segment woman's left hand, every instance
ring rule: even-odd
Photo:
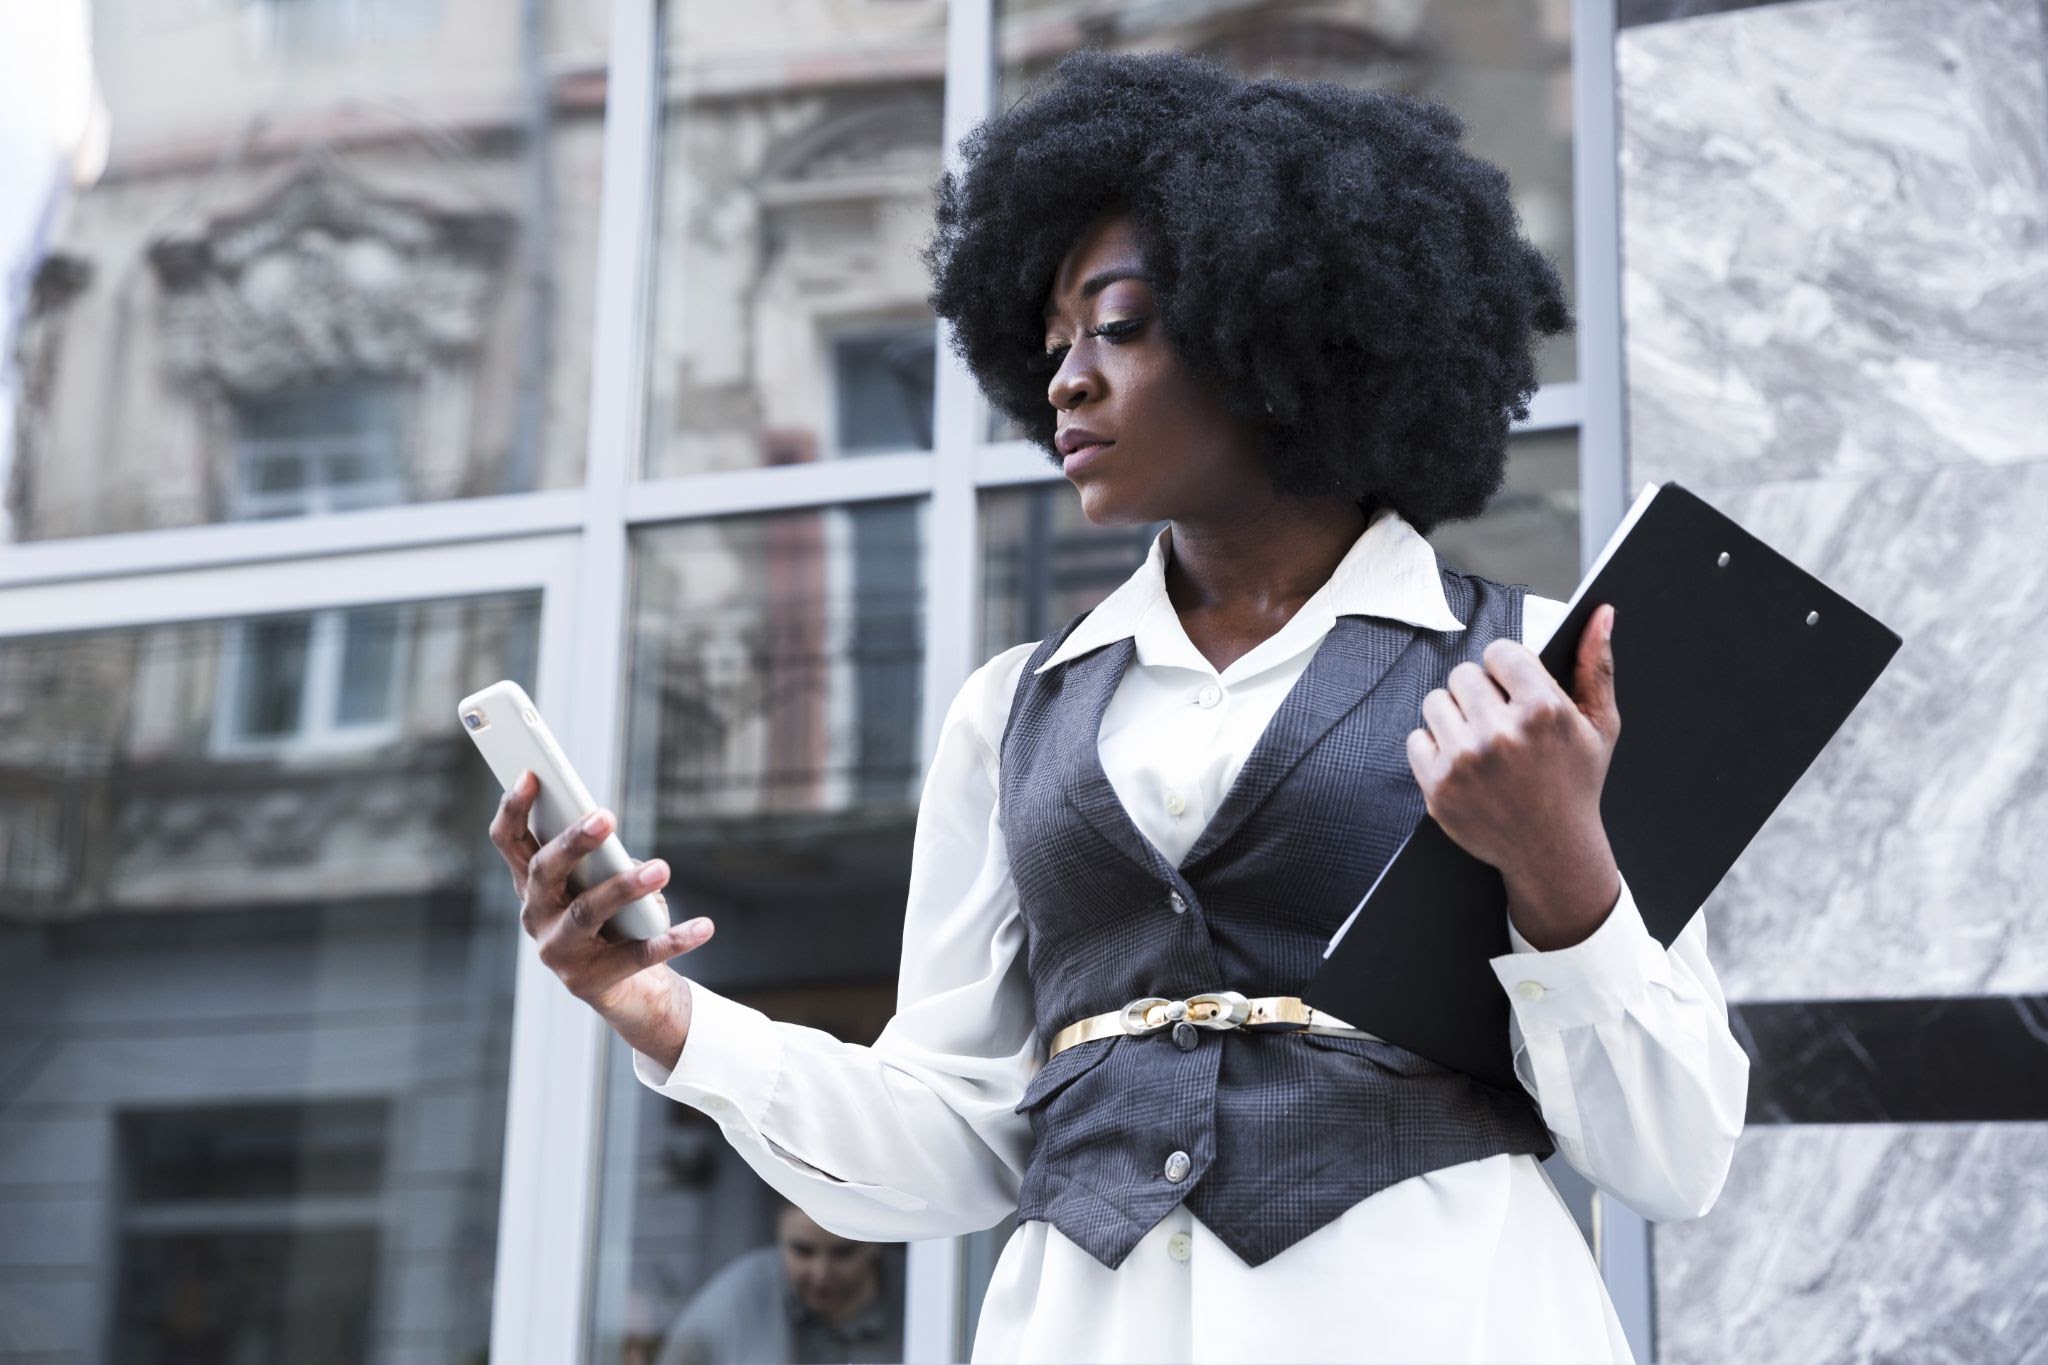
[[[1485,647],[1483,668],[1469,661],[1459,664],[1422,702],[1423,727],[1408,735],[1408,757],[1430,814],[1456,843],[1500,871],[1508,889],[1510,915],[1519,933],[1541,951],[1572,945],[1594,932],[1618,900],[1621,881],[1600,815],[1600,796],[1619,729],[1611,642],[1614,608],[1605,604],[1593,613],[1579,641],[1573,692],[1567,695],[1527,645],[1501,638]]]

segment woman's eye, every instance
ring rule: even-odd
[[[1144,318],[1135,318],[1112,321],[1087,330],[1087,335],[1103,337],[1112,344],[1121,344],[1129,340],[1143,324]],[[1056,372],[1069,348],[1064,345],[1047,350],[1039,359],[1036,367],[1044,373]]]

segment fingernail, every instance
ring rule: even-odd
[[[686,922],[681,926],[680,931],[685,938],[699,938],[709,931],[710,923],[707,918],[699,917]]]
[[[636,879],[640,884],[649,886],[653,885],[660,880],[667,870],[665,863],[657,859],[644,864],[637,872]]]
[[[582,830],[586,833],[595,835],[605,833],[611,820],[608,811],[599,810],[587,817],[582,823]]]

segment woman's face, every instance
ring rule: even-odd
[[[1213,389],[1188,369],[1166,339],[1129,216],[1118,210],[1099,218],[1069,250],[1059,265],[1045,311],[1045,349],[1059,358],[1049,384],[1066,475],[1079,489],[1084,516],[1099,525],[1224,519],[1272,495],[1271,479],[1261,460],[1259,426],[1226,413]],[[1066,452],[1082,432],[1105,443]]]

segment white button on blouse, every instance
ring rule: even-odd
[[[662,1094],[703,1109],[719,1093],[721,1132],[754,1170],[830,1230],[869,1241],[926,1238],[986,1229],[1014,1211],[1033,1135],[1015,1106],[1044,1055],[1034,1029],[1024,932],[996,799],[1001,739],[1032,641],[1002,652],[971,675],[949,707],[923,789],[912,852],[897,1011],[872,1047],[849,1045],[815,1029],[774,1021],[693,981],[691,1035],[673,1072],[636,1054],[636,1076]],[[1630,1352],[1586,1244],[1543,1169],[1533,1157],[1501,1155],[1439,1169],[1382,1189],[1262,1266],[1250,1267],[1180,1206],[1111,1271],[1042,1220],[1018,1224],[996,1265],[975,1335],[975,1360],[1630,1360]],[[1616,906],[1582,943],[1539,953],[1508,923],[1511,950],[1490,962],[1510,1005],[1509,1038],[1520,1083],[1536,1102],[1560,1153],[1600,1188],[1654,1220],[1698,1216],[1717,1199],[1744,1116],[1748,1062],[1731,1033],[1700,916],[1666,950],[1646,930],[1625,882]],[[1443,595],[1434,551],[1397,513],[1380,510],[1321,589],[1277,632],[1220,672],[1190,643],[1164,589],[1169,532],[1161,532],[1144,564],[1083,621],[1044,666],[1131,635],[1135,654],[1098,732],[1104,772],[1139,828],[1169,860],[1183,857],[1338,614],[1366,614],[1434,630],[1463,630]],[[1563,603],[1527,596],[1523,641],[1539,648],[1561,618]],[[1161,815],[1160,790],[1195,806],[1197,820]],[[1217,689],[1216,705],[1186,706],[1191,686]]]

